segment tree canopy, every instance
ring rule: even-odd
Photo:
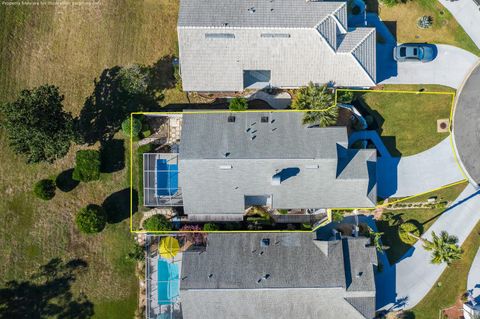
[[[2,115],[2,123],[7,133],[10,147],[18,154],[25,155],[27,163],[35,163],[44,161],[51,162],[66,155],[73,139],[73,119],[70,113],[64,112],[62,103],[64,98],[60,93],[58,87],[51,85],[44,85],[33,89],[21,91],[16,101],[0,104],[0,111]]]
[[[133,137],[138,137],[139,134],[142,128],[142,123],[139,119],[134,117],[131,120],[129,116],[128,118],[123,121],[121,127],[122,125],[122,130],[125,135],[129,137],[132,132]]]
[[[310,82],[308,86],[300,88],[293,99],[291,107],[297,110],[312,110],[305,113],[303,119],[303,124],[318,125],[321,127],[331,126],[336,124],[338,116],[338,109],[335,105],[334,94],[329,91],[326,85],[320,86]]]

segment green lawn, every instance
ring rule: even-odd
[[[390,7],[381,4],[378,9],[380,18],[384,21],[391,31],[397,38],[397,42],[403,43],[406,42],[423,42],[453,45],[464,49],[480,56],[480,50],[457,22],[451,13],[437,0],[419,0],[415,1],[400,1],[397,5]],[[417,20],[424,15],[433,17],[433,26],[428,29],[420,29],[416,24]],[[370,7],[375,8],[376,1],[369,0]]]
[[[385,233],[382,237],[382,243],[390,248],[386,250],[389,261],[392,265],[397,262],[411,247],[401,241],[398,235],[398,228],[401,222],[413,221],[421,226],[423,233],[439,218],[445,209],[441,208],[419,208],[417,209],[387,210],[382,214],[382,219],[376,222],[379,231]],[[454,201],[467,185],[467,181],[447,188],[404,201],[403,203],[426,201],[429,197],[436,196],[438,201]],[[393,217],[390,221],[386,218],[388,214],[392,214]]]
[[[126,261],[125,256],[132,243],[132,236],[129,232],[129,219],[122,206],[121,221],[110,225],[99,235],[88,236],[78,233],[73,222],[74,216],[78,209],[90,203],[101,204],[115,192],[121,203],[128,203],[129,178],[127,160],[124,167],[112,173],[102,174],[100,181],[86,184],[82,183],[66,193],[59,190],[53,200],[46,202],[35,199],[31,191],[33,183],[42,178],[53,177],[73,167],[75,151],[85,146],[74,146],[66,157],[52,164],[25,165],[23,159],[10,151],[4,132],[0,129],[0,190],[2,197],[0,204],[0,287],[9,280],[28,280],[30,275],[38,272],[39,267],[58,257],[66,261],[80,259],[88,264],[87,269],[77,276],[71,287],[71,292],[75,297],[82,293],[92,303],[96,318],[132,318],[137,302],[138,285],[133,262]],[[166,0],[125,1],[101,0],[100,5],[76,6],[7,6],[0,3],[0,102],[13,99],[21,89],[47,83],[57,85],[65,96],[65,108],[75,116],[79,114],[95,86],[94,80],[107,68],[137,63],[152,65],[164,57],[176,54],[176,20],[178,12],[178,1]],[[166,95],[175,99],[185,99],[183,94],[169,90]],[[118,134],[127,154],[129,144]],[[92,147],[99,148],[98,143]]]
[[[461,260],[452,263],[442,274],[438,281],[420,303],[411,310],[415,319],[425,319],[438,318],[439,311],[453,305],[461,295],[465,293],[467,288],[467,278],[471,265],[480,246],[480,223],[478,223],[462,245],[464,252]]]
[[[449,119],[452,103],[452,95],[421,94],[374,92],[357,93],[358,98],[363,100],[367,112],[371,114],[375,120],[377,130],[381,135],[383,141],[393,156],[406,156],[416,154],[426,150],[434,146],[448,136],[448,133],[437,133],[437,119]],[[455,92],[453,89],[438,85],[385,85],[384,90],[418,91],[422,88],[424,92]]]

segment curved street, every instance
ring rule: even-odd
[[[472,182],[476,184],[480,184],[480,160],[479,156],[480,152],[480,63],[472,72],[464,84],[458,96],[457,103],[454,111],[453,126],[453,134],[455,145],[461,164]]]

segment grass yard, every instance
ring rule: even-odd
[[[478,223],[462,245],[464,252],[462,258],[458,261],[453,262],[442,274],[438,281],[420,303],[410,310],[414,315],[414,319],[426,319],[437,318],[440,310],[451,306],[466,292],[467,286],[467,279],[470,268],[480,245],[480,223]]]
[[[401,222],[412,221],[422,226],[423,232],[427,231],[430,226],[439,218],[445,209],[443,208],[417,208],[414,209],[390,210],[386,209],[382,216],[381,220],[377,221],[377,226],[380,232],[384,232],[382,239],[382,243],[389,247],[386,251],[389,261],[392,265],[397,262],[411,247],[411,245],[406,244],[400,240],[398,233],[398,228]],[[418,202],[424,202],[430,197],[437,196],[437,202],[446,201],[452,201],[457,198],[467,185],[468,181],[463,183],[407,200],[401,203]],[[387,220],[387,214],[391,214],[392,218]]]
[[[403,1],[392,7],[381,5],[378,10],[380,18],[384,21],[394,35],[396,35],[397,41],[402,43],[409,42],[423,42],[443,44],[447,44],[462,48],[479,56],[480,50],[466,33],[447,9],[438,0],[417,0],[415,1]],[[424,15],[433,17],[433,24],[431,28],[427,29],[420,29],[417,25],[417,20]]]
[[[128,203],[128,162],[115,172],[102,174],[100,182],[81,183],[70,191],[64,192],[58,190],[54,199],[47,202],[36,199],[31,191],[34,182],[42,178],[53,177],[72,168],[76,150],[83,147],[74,146],[66,157],[52,164],[25,165],[23,159],[10,152],[4,132],[0,130],[0,191],[3,195],[0,204],[0,279],[0,287],[9,280],[28,280],[30,275],[38,272],[39,267],[58,257],[66,261],[80,259],[87,263],[87,269],[77,276],[70,290],[76,297],[83,293],[93,304],[94,318],[133,318],[137,302],[138,282],[135,276],[134,263],[126,260],[125,256],[132,245],[132,237],[129,231],[129,219],[122,207],[119,220],[111,224],[100,234],[89,236],[80,234],[75,228],[73,218],[78,209],[88,204],[101,204],[108,198]],[[47,83],[57,85],[65,96],[65,108],[75,116],[80,113],[87,97],[91,95],[95,86],[95,81],[105,69],[135,63],[152,65],[163,57],[174,55],[177,50],[175,28],[179,2],[170,0],[121,1],[103,0],[97,5],[69,6],[7,6],[0,3],[0,102],[13,99],[21,89]],[[184,95],[172,91],[165,94],[177,100],[185,99]],[[120,137],[127,155],[129,144]],[[98,143],[92,147],[99,148]]]
[[[437,119],[449,119],[452,103],[452,95],[418,94],[396,93],[380,93],[371,92],[367,93],[357,93],[357,96],[362,100],[367,112],[372,115],[375,120],[374,128],[379,132],[385,145],[393,156],[405,156],[417,154],[434,146],[447,137],[449,133],[437,133]],[[456,92],[452,89],[444,86],[436,85],[385,85],[383,89],[388,90],[418,91],[422,89],[426,92]]]

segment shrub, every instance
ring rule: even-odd
[[[100,166],[101,168],[100,152],[93,150],[81,150],[76,152],[76,164],[75,168],[73,172],[73,179],[78,181],[87,182],[97,180],[100,178]]]
[[[348,104],[352,102],[354,98],[354,93],[351,91],[337,91],[337,102],[340,103]]]
[[[190,242],[197,246],[202,245],[206,243],[207,234],[202,232],[201,226],[197,225],[185,225],[180,228],[179,232],[185,232],[181,234],[184,237],[185,241]]]
[[[332,210],[332,221],[337,222],[341,222],[343,220],[344,216],[343,212],[334,210],[333,212]]]
[[[283,215],[287,215],[288,214],[288,210],[286,209],[279,209],[277,210],[279,214]]]
[[[97,233],[104,229],[106,222],[107,218],[104,209],[100,206],[91,204],[86,207],[81,209],[77,214],[76,219],[76,224],[79,230],[84,233],[89,234]]]
[[[297,90],[292,102],[291,108],[297,110],[309,110],[309,112],[305,112],[302,120],[303,124],[314,125],[318,125],[321,127],[331,126],[336,124],[338,116],[338,109],[335,104],[334,95],[326,85],[319,86],[310,82],[308,85]]]
[[[140,246],[138,243],[134,243],[133,247],[132,247],[130,252],[128,252],[127,257],[126,255],[127,260],[136,261],[141,261],[145,259],[145,256],[144,247]]]
[[[135,137],[139,137],[138,136],[142,128],[142,124],[140,120],[134,117],[131,120],[129,116],[128,118],[123,121],[121,127],[122,125],[122,129],[123,133],[127,136],[130,136],[130,133],[132,133],[134,138]]]
[[[416,238],[408,234],[410,233],[417,237],[420,237],[421,233],[421,232],[418,226],[411,222],[405,222],[400,225],[398,229],[399,238],[406,244],[409,245],[413,245],[417,240]]]
[[[120,84],[123,89],[127,92],[134,95],[139,94],[144,94],[147,92],[149,79],[148,74],[148,70],[146,67],[135,64],[121,69],[118,74],[120,80]]]
[[[211,223],[207,223],[203,226],[203,230],[206,231],[216,231],[220,230],[220,228],[217,224]]]
[[[43,179],[34,184],[34,194],[39,198],[43,200],[48,200],[52,199],[55,195],[56,185],[54,181],[49,179]]]
[[[167,219],[164,215],[155,215],[145,220],[143,224],[143,228],[148,231],[168,231],[172,230],[172,224]]]
[[[236,97],[232,99],[231,99],[228,108],[232,111],[244,111],[248,109],[248,100],[242,97]]]
[[[422,29],[426,29],[431,27],[433,24],[433,18],[430,16],[421,16],[417,21],[417,26]]]

